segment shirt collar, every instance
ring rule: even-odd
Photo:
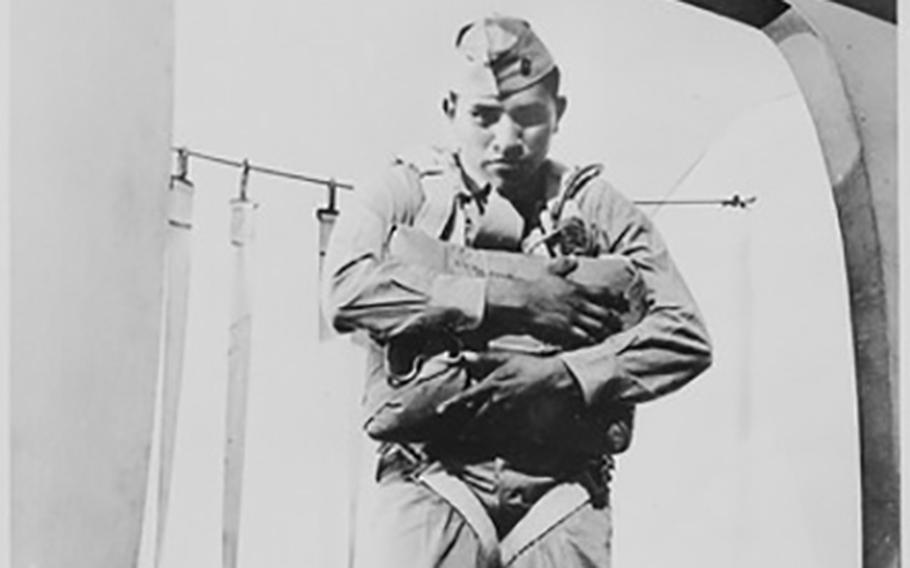
[[[461,181],[459,188],[459,194],[468,201],[474,199],[481,203],[485,202],[489,194],[492,190],[492,185],[488,182],[482,185],[480,184],[471,177],[463,166],[457,153],[453,153],[453,158],[454,164]]]
[[[471,177],[461,163],[460,158],[457,152],[452,152],[452,162],[460,177],[461,183],[459,186],[459,195],[468,201],[473,200],[484,203],[492,190],[492,185],[488,182],[482,185]],[[533,198],[533,201],[545,201],[549,198],[548,189],[550,178],[553,174],[553,163],[548,159],[543,163],[532,182],[537,186],[538,195]]]

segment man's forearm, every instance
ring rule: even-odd
[[[450,274],[485,278],[486,282],[482,327],[513,333],[527,333],[535,324],[529,320],[529,306],[547,292],[543,283],[555,284],[553,266],[556,259],[514,252],[476,249],[439,241],[417,230],[407,227],[397,227],[391,236],[388,247],[389,258]],[[628,327],[640,319],[644,310],[644,291],[637,271],[629,259],[616,255],[596,258],[581,257],[564,261],[572,266],[565,271],[567,280],[600,291],[596,301],[616,315],[615,327]],[[557,303],[563,298],[553,298]],[[565,307],[557,305],[558,310]]]

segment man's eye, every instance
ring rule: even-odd
[[[512,110],[509,114],[513,121],[524,127],[532,126],[544,123],[548,121],[550,117],[547,106],[533,105]]]
[[[488,126],[494,124],[499,118],[501,114],[501,111],[494,109],[488,109],[478,108],[476,109],[472,109],[471,114],[472,119],[478,124],[482,126]]]

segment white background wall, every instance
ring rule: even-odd
[[[901,465],[902,477],[901,492],[902,552],[901,556],[904,566],[910,561],[910,525],[907,518],[910,511],[910,493],[907,489],[906,479],[910,466],[910,454],[907,450],[907,440],[910,440],[910,421],[906,417],[907,409],[910,409],[910,390],[906,386],[906,380],[908,364],[905,353],[910,353],[910,335],[907,331],[910,323],[910,311],[907,299],[910,295],[910,271],[908,267],[908,251],[910,251],[910,233],[905,226],[910,217],[910,200],[904,197],[908,192],[910,174],[910,115],[907,111],[906,94],[910,88],[910,65],[898,64],[898,196],[898,218],[900,226],[898,231],[899,259],[898,273],[899,289],[899,343],[902,362],[899,368],[900,377],[899,388],[900,407],[903,411],[900,425],[901,439]],[[898,33],[899,61],[906,61],[910,44],[910,27],[906,23],[906,19],[902,15]],[[902,0],[897,5],[906,15],[910,1]]]
[[[17,568],[93,568],[130,566],[138,550],[157,364],[165,220],[164,207],[169,172],[173,90],[173,5],[170,1],[127,3],[110,0],[13,0],[10,33],[13,81],[10,88],[12,109],[11,148],[9,215],[11,231],[9,310],[11,372],[13,565]]]
[[[9,189],[10,173],[9,169],[10,129],[10,48],[9,32],[11,28],[9,20],[10,0],[0,0],[0,91],[0,156],[0,418],[0,450],[0,567],[9,565],[10,551],[10,438],[9,372],[9,239],[10,235],[9,222]]]

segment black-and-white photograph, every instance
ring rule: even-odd
[[[901,563],[900,305],[898,131],[899,54],[897,0],[465,0],[461,2],[213,0],[7,0],[0,5],[7,32],[0,47],[0,214],[0,566],[39,568],[325,567],[330,568],[898,568]]]

